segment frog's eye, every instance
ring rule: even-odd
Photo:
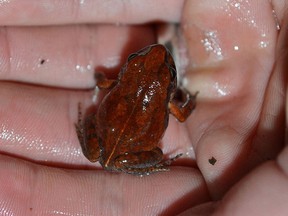
[[[139,51],[138,50],[139,55],[140,55],[144,56],[150,52],[153,46],[153,45],[146,47]]]
[[[133,53],[128,56],[128,61],[130,61],[136,57],[137,56],[139,55],[137,53]]]

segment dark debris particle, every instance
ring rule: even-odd
[[[216,165],[214,164],[218,161],[213,157],[208,160],[211,165]]]
[[[42,66],[45,62],[45,59],[41,59],[40,63]]]

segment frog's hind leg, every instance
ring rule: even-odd
[[[86,117],[84,123],[83,120],[81,108],[81,103],[79,103],[78,106],[78,122],[75,126],[77,135],[82,149],[82,151],[86,158],[92,162],[97,162],[100,156],[100,152],[97,137],[96,131],[96,127],[95,116]]]
[[[157,147],[149,151],[136,152],[132,153],[127,153],[123,155],[118,156],[115,160],[115,165],[118,170],[125,172],[129,174],[140,175],[148,175],[151,173],[159,172],[164,171],[169,171],[169,170],[168,166],[175,160],[181,156],[182,154],[177,155],[173,158],[163,161],[163,154],[161,149]]]

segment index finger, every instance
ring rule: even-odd
[[[94,0],[84,0],[72,1],[68,0],[56,1],[37,1],[39,0],[24,1],[18,0],[12,1],[0,1],[0,25],[51,25],[83,23],[115,23],[136,24],[154,21],[175,22],[179,22],[184,1],[164,0],[153,1],[153,0],[140,1]]]

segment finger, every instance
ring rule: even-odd
[[[0,79],[24,82],[38,84],[71,88],[88,88],[95,85],[94,78],[95,70],[110,73],[117,73],[129,54],[136,51],[141,48],[156,41],[155,34],[153,27],[149,26],[135,27],[120,27],[104,25],[90,26],[85,25],[79,26],[75,25],[73,26],[49,27],[27,27],[23,28],[15,27],[2,27],[0,30],[0,45],[2,48],[0,55]]]
[[[287,187],[287,183],[288,179],[287,176],[288,166],[287,168],[288,149],[286,148],[280,155],[277,161],[273,161],[266,163],[260,167],[255,170],[235,186],[224,198],[221,203],[215,215],[248,215],[246,214],[255,215],[285,215],[288,209],[286,203],[288,199],[287,194],[288,192]]]
[[[87,114],[87,110],[91,110],[91,105],[95,110],[95,104],[93,104],[94,91],[82,91],[59,89],[6,82],[1,82],[0,95],[0,151],[5,154],[11,155],[18,158],[24,158],[31,161],[35,161],[47,164],[53,164],[67,167],[80,166],[100,166],[99,163],[90,163],[84,156],[80,148],[80,144],[77,137],[75,123],[77,123],[78,107],[79,101],[82,105],[83,115]],[[181,153],[185,154],[174,163],[188,166],[194,166],[193,157],[187,129],[183,124],[179,126],[176,120],[171,117],[168,130],[165,134],[163,141],[159,145],[164,152],[165,158],[169,158]]]
[[[246,172],[260,162],[269,158],[275,157],[275,151],[269,152],[272,142],[268,142],[262,147],[259,135],[265,133],[265,127],[258,128],[259,124],[267,115],[260,116],[266,93],[269,85],[275,85],[268,82],[272,72],[275,58],[275,45],[278,32],[272,5],[268,2],[258,1],[237,3],[219,0],[212,3],[208,1],[187,1],[183,18],[183,30],[189,50],[188,56],[191,61],[188,66],[187,78],[189,82],[186,87],[192,91],[199,91],[198,103],[193,118],[189,125],[192,132],[192,142],[196,150],[197,162],[208,183],[212,196],[219,197]],[[271,107],[266,107],[266,111],[279,116],[280,101],[275,109],[271,111]],[[273,141],[278,145],[282,138],[277,137],[274,132]],[[281,97],[274,100],[284,100]],[[279,146],[274,146],[279,152]],[[269,133],[273,134],[273,127]],[[275,122],[275,118],[270,124]]]
[[[228,192],[221,201],[217,203],[213,202],[209,202],[192,208],[184,212],[181,216],[194,214],[203,215],[210,215],[210,214],[223,216],[230,215],[285,215],[287,211],[287,186],[288,160],[287,162],[288,154],[288,148],[286,147],[281,153],[276,161],[270,161],[253,170],[249,175],[245,177]]]
[[[19,158],[24,158],[31,161],[60,164],[68,166],[73,166],[73,164],[83,164],[87,161],[82,156],[79,143],[76,137],[74,125],[77,118],[77,104],[84,95],[88,92],[81,92],[39,87],[13,83],[6,83],[2,82],[0,90],[1,99],[0,114],[1,112],[0,144],[1,153],[7,154]]]
[[[49,25],[68,24],[83,23],[110,23],[117,24],[121,23],[130,24],[134,24],[145,23],[153,21],[176,22],[180,21],[182,7],[184,1],[160,0],[156,2],[151,0],[145,1],[120,1],[114,0],[110,1],[100,0],[82,0],[72,1],[68,0],[60,1],[41,1],[33,0],[28,3],[20,0],[14,1],[1,1],[0,5],[2,9],[0,12],[0,25]]]
[[[5,156],[0,156],[0,165],[2,173],[0,178],[1,192],[0,196],[1,200],[0,207],[4,213],[4,211],[14,215],[40,215],[47,214],[51,215],[55,214],[76,215],[112,215],[116,212],[120,215],[175,215],[196,204],[207,201],[209,199],[204,182],[199,172],[193,169],[173,169],[173,171],[156,174],[143,178],[125,174],[113,174],[101,171],[87,171],[58,169],[34,164]]]

